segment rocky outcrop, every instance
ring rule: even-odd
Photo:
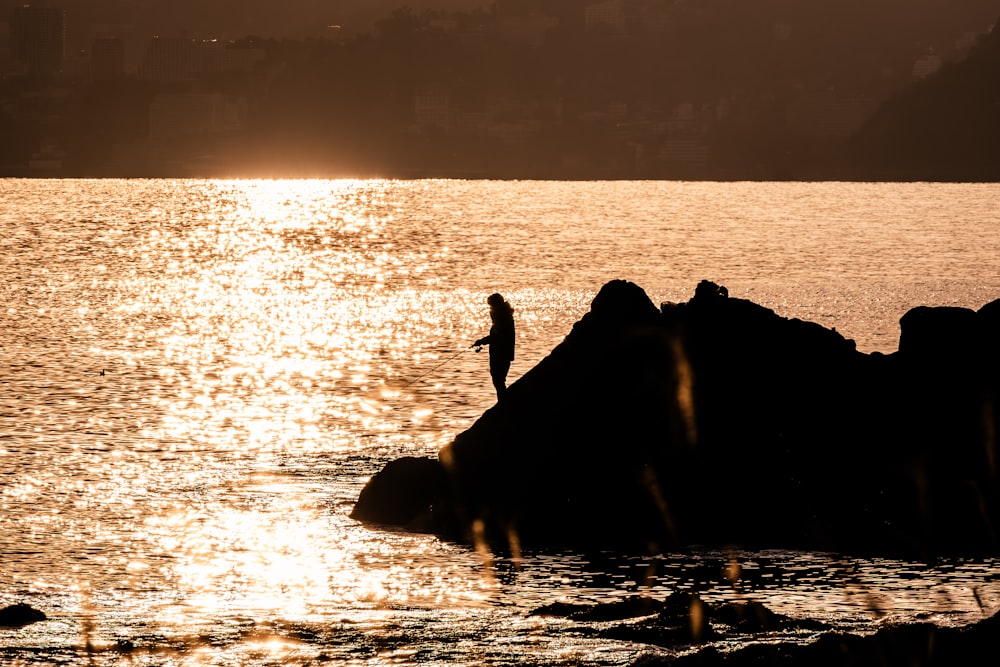
[[[432,459],[393,462],[370,481],[351,515],[360,520],[431,531],[454,539],[487,541],[493,548],[516,550],[524,546],[603,547],[658,550],[693,544],[730,544],[889,552],[995,552],[999,543],[993,524],[998,515],[997,426],[999,300],[979,310],[918,308],[903,316],[900,350],[891,355],[858,353],[852,341],[817,324],[784,318],[750,301],[729,297],[724,288],[704,280],[687,303],[654,306],[639,286],[615,280],[601,288],[589,311],[550,355],[512,384],[504,398]]]

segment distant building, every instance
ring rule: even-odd
[[[639,34],[656,35],[667,35],[676,27],[676,20],[671,11],[671,7],[660,3],[644,2],[638,6],[633,20],[635,32]],[[626,19],[626,24],[630,23]]]
[[[428,26],[429,28],[443,32],[450,33],[456,32],[458,28],[458,24],[457,20],[451,17],[443,16],[439,16],[430,19]]]
[[[488,136],[495,141],[510,147],[518,147],[526,145],[540,134],[540,124],[533,120],[523,120],[519,121],[500,121],[491,123],[488,132]]]
[[[231,44],[214,40],[197,40],[189,38],[171,38],[155,37],[150,42],[140,69],[140,78],[162,82],[183,82],[194,81],[208,74],[237,71],[249,71],[264,59],[265,55],[262,49],[242,49],[230,48]]]
[[[58,7],[35,7],[28,4],[11,10],[9,27],[11,60],[25,68],[30,75],[51,76],[61,72],[64,64],[66,27],[65,22],[65,11]]]
[[[102,22],[91,24],[83,37],[84,41],[90,45],[91,73],[94,74],[94,48],[103,48],[112,50],[106,51],[97,59],[110,57],[113,62],[103,64],[113,66],[118,57],[114,52],[118,48],[109,41],[100,46],[96,43],[105,40],[117,40],[121,44],[123,60],[122,64],[123,74],[135,75],[139,70],[140,59],[143,54],[139,49],[144,48],[145,39],[139,37],[140,31],[134,24],[119,22]]]
[[[28,168],[33,172],[57,172],[63,167],[67,154],[59,145],[58,141],[52,138],[45,138],[37,151],[33,152],[28,162]]]
[[[954,49],[959,55],[964,57],[971,49],[977,45],[980,39],[981,35],[975,32],[970,31],[965,33],[954,41]]]
[[[187,38],[170,38],[154,37],[150,42],[144,59],[140,68],[140,76],[148,80],[164,82],[181,82],[193,80],[201,74],[201,47],[200,42]]]
[[[418,129],[438,128],[447,132],[450,128],[451,114],[451,102],[449,93],[444,89],[438,86],[430,86],[417,91],[414,102],[414,122]]]
[[[613,122],[620,123],[626,120],[628,116],[628,103],[619,100],[615,100],[608,103],[607,111],[608,119]]]
[[[518,16],[526,16],[530,14],[535,14],[541,11],[541,2],[538,0],[495,0],[492,4],[492,8],[494,15],[498,18],[506,18]]]
[[[213,41],[203,43],[203,63],[204,73],[241,72],[250,72],[266,59],[266,55],[263,49],[251,48],[233,48],[231,44]]]
[[[97,38],[92,41],[90,56],[91,56],[91,78],[96,81],[103,81],[121,79],[125,74],[125,45],[123,40],[119,38]]]
[[[622,0],[602,0],[604,1],[589,5],[584,10],[585,25],[588,30],[605,29],[616,34],[624,33],[625,27],[625,14]]]
[[[478,108],[474,108],[455,109],[451,114],[451,129],[454,134],[469,136],[487,136],[492,116],[488,109]]]
[[[165,142],[186,137],[212,135],[240,129],[245,120],[247,104],[244,99],[227,97],[220,94],[180,93],[176,94],[157,94],[150,106],[149,113],[149,127],[150,139],[155,142]]]
[[[539,12],[533,12],[525,16],[500,16],[497,21],[497,30],[501,38],[509,42],[531,46],[540,46],[544,45],[547,35],[550,31],[559,25],[559,19]]]
[[[669,116],[665,119],[664,128],[667,135],[673,137],[687,137],[701,134],[704,130],[709,118],[714,117],[715,107],[707,106],[698,109],[693,102],[685,101],[676,105]]]
[[[867,118],[873,113],[877,105],[874,100],[861,96],[840,94],[834,91],[820,91],[803,94],[791,102],[786,110],[786,121],[788,129],[794,133],[824,139],[845,139],[859,129]]]
[[[671,138],[664,141],[660,146],[658,157],[669,165],[675,166],[702,169],[708,164],[709,150],[706,144],[696,138]]]
[[[914,64],[912,70],[912,75],[913,79],[918,80],[928,77],[940,70],[942,66],[942,59],[938,54],[931,52],[919,58]]]

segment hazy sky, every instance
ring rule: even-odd
[[[478,7],[492,7],[496,0],[33,0],[32,4],[64,7],[68,13],[70,37],[83,32],[94,23],[132,23],[140,34],[152,31],[159,34],[184,31],[193,36],[236,38],[252,34],[280,37],[302,37],[320,34],[324,26],[333,23],[342,25],[350,32],[367,30],[374,20],[403,5],[416,9],[433,8],[470,11]],[[856,11],[863,9],[874,22],[897,19],[901,22],[917,20],[922,15],[935,22],[945,15],[959,16],[969,14],[1000,16],[1000,0],[870,0],[866,3],[855,0],[762,0],[735,0],[732,5],[740,12],[767,11],[802,15],[803,7],[814,7],[820,13],[833,7],[851,5]],[[0,0],[3,21],[11,7],[24,4],[26,0]],[[725,1],[688,0],[690,4],[725,5]],[[576,0],[582,8],[588,0]],[[549,0],[549,4],[558,4],[559,0]],[[516,0],[506,0],[516,6]]]
[[[30,4],[45,6],[58,6],[66,9],[69,21],[70,34],[83,30],[82,26],[98,23],[129,23],[141,28],[167,32],[184,30],[193,34],[212,34],[233,38],[254,33],[266,36],[309,36],[331,22],[352,26],[370,25],[374,19],[404,4],[417,9],[426,7],[470,10],[487,3],[476,0],[36,0]],[[25,4],[24,0],[1,0],[4,20],[11,7]]]

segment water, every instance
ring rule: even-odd
[[[887,621],[925,619],[958,626],[1000,609],[1000,559],[915,563],[779,551],[644,555],[529,553],[516,563],[421,535],[370,530],[347,517],[364,482],[388,460],[404,455],[432,455],[494,402],[485,356],[462,350],[489,329],[485,295],[500,290],[516,308],[518,347],[512,381],[559,343],[605,281],[625,277],[643,286],[655,302],[686,300],[706,277],[787,316],[816,321],[855,339],[863,351],[896,349],[899,317],[916,304],[979,306],[1000,296],[1000,186],[924,184],[574,183],[423,181],[1,181],[0,223],[0,606],[27,601],[51,619],[19,630],[0,629],[0,663],[18,665],[580,664],[623,665],[661,649],[594,638],[569,621],[528,615],[529,610],[554,602],[608,602],[637,592],[663,599],[674,591],[694,591],[713,601],[755,599],[787,615],[820,619],[863,633]],[[744,575],[736,585],[723,575],[734,560]]]

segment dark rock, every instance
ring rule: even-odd
[[[658,311],[641,288],[633,283],[622,280],[616,280],[608,283],[602,288],[592,301],[591,308],[592,319],[613,325],[648,324],[655,325],[658,318]]]
[[[393,462],[371,480],[352,515],[365,521],[421,528],[471,541],[484,540],[497,550],[563,546],[654,551],[694,544],[805,548],[909,554],[996,552],[1000,543],[994,525],[1000,517],[997,440],[1000,399],[997,342],[1000,300],[979,310],[918,308],[903,316],[900,352],[864,355],[846,338],[817,324],[785,318],[747,300],[729,297],[726,288],[703,280],[690,302],[655,307],[638,285],[615,280],[601,289],[588,312],[551,353],[510,387],[505,397],[439,453],[440,462]]]
[[[764,665],[781,665],[785,667],[938,667],[992,665],[996,663],[996,634],[1000,629],[1000,617],[994,616],[966,628],[943,628],[928,624],[901,625],[882,629],[872,636],[863,637],[849,634],[827,633],[808,645],[778,644],[758,644],[730,653],[722,653],[713,647],[675,659],[645,660],[642,665],[649,667],[659,664],[675,667],[744,667]]]
[[[46,614],[24,603],[19,603],[0,609],[0,627],[19,627],[42,621],[47,620]]]
[[[732,603],[716,606],[702,600],[697,594],[675,593],[663,601],[643,596],[634,596],[611,603],[589,605],[581,604],[555,603],[535,610],[530,615],[564,617],[579,623],[607,623],[630,620],[598,629],[596,635],[605,638],[673,648],[686,645],[703,643],[737,635],[751,635],[786,630],[827,631],[827,626],[817,621],[792,619],[773,612],[758,602]],[[727,632],[722,626],[730,626]],[[711,656],[711,650],[704,655]]]
[[[981,319],[982,326],[989,333],[1000,333],[1000,299],[996,299],[980,308],[977,313]],[[996,338],[991,338],[991,340],[996,341]]]
[[[719,635],[711,624],[714,609],[697,595],[682,593],[675,593],[662,603],[662,608],[654,618],[632,623],[622,624],[603,630],[597,634],[604,638],[669,647],[674,647],[687,644],[699,644],[718,639]]]
[[[350,517],[366,522],[415,529],[429,527],[432,523],[432,515],[435,505],[445,494],[446,475],[439,461],[427,458],[405,457],[389,463],[369,481],[362,491]]]
[[[976,357],[984,353],[983,332],[977,312],[967,308],[919,306],[908,311],[900,320],[899,353],[919,360],[924,367],[940,367],[933,370],[963,369],[976,361]]]
[[[750,633],[779,630],[785,625],[788,619],[768,609],[761,603],[752,601],[744,603],[728,603],[718,608],[714,614],[714,618],[729,625],[742,632]]]
[[[645,600],[645,608],[658,610],[655,616],[617,625],[602,630],[597,634],[601,637],[674,648],[688,644],[698,644],[730,637],[771,633],[784,630],[808,630],[819,631],[829,629],[818,621],[794,619],[775,613],[759,602],[733,603],[716,606],[704,601],[696,594],[675,593],[661,603],[638,596],[630,603],[638,609],[643,609],[640,603]],[[613,618],[606,619],[599,615],[595,620],[591,614],[584,616],[575,613],[569,617],[575,621],[598,620],[618,620]]]
[[[984,362],[984,371],[991,379],[994,390],[1000,385],[1000,347],[997,343],[1000,339],[1000,298],[985,305],[976,312],[979,320],[980,333],[986,355]],[[998,403],[994,395],[994,406]]]

